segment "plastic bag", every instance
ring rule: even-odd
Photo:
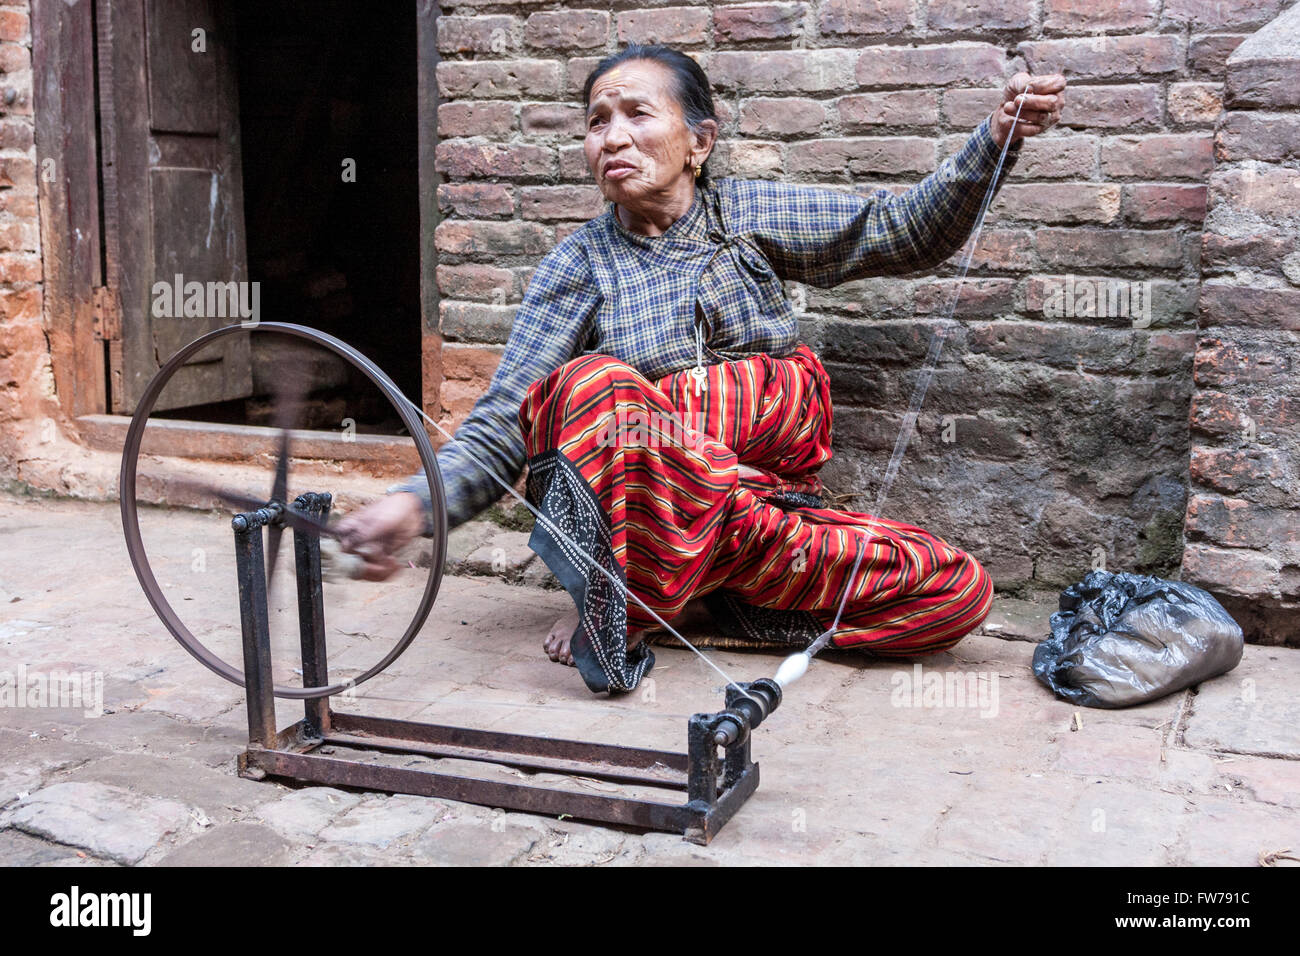
[[[1052,635],[1036,647],[1032,667],[1037,678],[1066,700],[1089,707],[1120,708],[1153,700],[1234,669],[1241,659],[1244,641],[1241,628],[1209,592],[1189,584],[1154,577],[1098,570],[1061,592],[1060,610],[1051,616]]]

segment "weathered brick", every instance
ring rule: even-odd
[[[734,143],[729,151],[727,167],[730,175],[740,178],[778,178],[784,170],[783,157],[780,144],[776,143],[747,140]]]
[[[467,416],[486,389],[500,361],[502,350],[499,346],[490,346],[449,343],[443,346],[441,357],[444,372],[439,397],[442,410],[457,424]]]
[[[1210,179],[1210,209],[1222,207],[1239,212],[1249,212],[1265,218],[1300,218],[1300,170],[1289,168],[1252,163],[1241,167],[1216,170]]]
[[[1190,24],[1194,29],[1202,29],[1258,27],[1273,19],[1285,4],[1282,0],[1165,0],[1163,15],[1166,22]]]
[[[34,132],[32,123],[28,120],[8,118],[0,118],[0,149],[28,150],[33,144]]]
[[[825,120],[826,110],[819,101],[803,98],[769,98],[758,97],[745,100],[741,106],[740,132],[747,136],[788,136],[818,131]]]
[[[610,18],[607,12],[588,10],[558,10],[531,14],[526,21],[524,33],[525,42],[530,46],[544,50],[567,49],[588,49],[604,46],[609,36]]]
[[[1280,497],[1272,492],[1287,481],[1287,457],[1285,451],[1256,444],[1248,444],[1242,447],[1222,449],[1192,446],[1189,464],[1189,475],[1196,484],[1230,494],[1237,494],[1254,499],[1265,498],[1275,501]]]
[[[509,270],[485,264],[465,264],[461,265],[438,265],[436,275],[439,291],[447,298],[486,301],[495,304],[504,304],[513,298],[515,282],[513,273]]]
[[[1206,212],[1207,191],[1205,186],[1193,185],[1138,184],[1123,186],[1123,206],[1125,219],[1136,224],[1175,221],[1201,222]]]
[[[1002,270],[1019,270],[1027,268],[1033,253],[1033,233],[1026,229],[1000,228],[990,224],[981,233],[979,242],[972,253],[971,268],[976,270],[983,268]]]
[[[1162,120],[1160,86],[1153,84],[1094,87],[1072,87],[1066,97],[1061,122],[1069,126],[1097,128],[1129,128],[1142,125],[1157,126]]]
[[[1184,549],[1182,561],[1182,580],[1211,589],[1214,593],[1254,597],[1270,593],[1278,587],[1279,565],[1277,560],[1256,552],[1237,549],[1221,549],[1197,542],[1189,542]]]
[[[585,136],[585,120],[583,107],[577,105],[557,103],[540,103],[523,105],[520,114],[521,130],[527,135],[544,135]]]
[[[0,156],[0,188],[34,189],[36,184],[35,171],[35,164],[25,156]]]
[[[1173,83],[1168,87],[1167,104],[1169,118],[1172,123],[1182,125],[1213,125],[1222,111],[1222,88],[1220,84],[1202,83]]]
[[[440,302],[440,331],[446,341],[453,342],[463,341],[504,344],[509,336],[516,307],[488,305],[447,300]],[[444,376],[448,372],[444,351]]]
[[[0,322],[9,323],[28,321],[39,322],[42,316],[43,293],[41,288],[33,286],[20,289],[0,289]],[[10,329],[6,328],[6,334]]]
[[[993,202],[989,213],[1000,221],[1007,219],[1023,219],[1036,222],[1059,223],[1109,223],[1117,218],[1120,210],[1121,190],[1118,185],[1078,183],[1005,184]]]
[[[5,213],[17,218],[36,220],[38,216],[38,204],[37,197],[34,192],[28,193],[10,189],[0,189],[0,213]]]
[[[1223,271],[1246,267],[1276,271],[1281,261],[1295,250],[1294,227],[1288,226],[1260,230],[1244,236],[1224,236],[1208,230],[1202,234],[1202,268],[1207,271]]]
[[[1061,72],[1073,78],[1107,78],[1121,76],[1168,73],[1181,69],[1185,58],[1183,39],[1167,34],[1051,40],[1022,42],[1019,47],[1031,73]]]
[[[38,251],[40,238],[38,224],[34,221],[29,222],[16,222],[0,223],[0,251]]]
[[[827,92],[852,87],[857,52],[850,50],[805,50],[797,51],[717,52],[708,55],[706,70],[713,84],[720,89],[747,92]]]
[[[656,10],[645,9],[622,12],[618,15],[617,32],[619,42],[625,44],[633,42],[674,44],[687,46],[706,43],[709,34],[710,14],[707,8],[676,7]]]
[[[571,223],[555,223],[555,240],[557,245],[569,236],[582,227],[586,223],[580,222],[575,222]]]
[[[0,41],[19,42],[30,42],[30,25],[27,13],[16,10],[0,10]]]
[[[585,155],[584,149],[582,145],[560,147],[559,152],[559,158],[560,178],[564,180],[583,180],[590,181],[592,177]]]
[[[1300,288],[1263,288],[1210,280],[1201,286],[1199,323],[1202,327],[1221,326],[1247,326],[1300,331]]]
[[[33,116],[32,95],[32,72],[28,71],[6,75],[0,89],[0,99],[4,113],[13,116]]]
[[[1249,416],[1240,398],[1223,392],[1201,389],[1193,393],[1189,417],[1190,428],[1193,432],[1219,437],[1241,435],[1246,432]]]
[[[1026,280],[1024,306],[1026,313],[1040,315],[1052,321],[1074,320],[1095,324],[1109,324],[1122,327],[1167,328],[1190,326],[1196,306],[1196,288],[1194,284],[1160,279],[1135,280],[1110,276],[1070,275],[1033,275]],[[1186,348],[1180,345],[1179,349],[1186,355]]]
[[[455,102],[441,104],[437,110],[438,131],[439,137],[465,137],[472,136],[505,137],[509,135],[514,123],[514,105],[507,102]]]
[[[911,0],[825,0],[821,6],[819,24],[820,32],[824,34],[898,34],[906,32],[914,25]]]
[[[955,313],[959,315],[999,315],[1014,312],[1015,304],[1016,280],[1008,278],[971,278],[962,283]],[[957,289],[957,280],[952,278],[935,278],[918,282],[914,289],[915,310],[919,314],[934,314],[945,313],[952,303],[954,294]]]
[[[521,213],[523,218],[533,220],[584,220],[592,218],[604,211],[605,201],[599,189],[594,186],[541,186],[525,187],[521,192]]]
[[[1179,179],[1205,180],[1213,167],[1213,139],[1209,133],[1182,133],[1141,136],[1120,136],[1104,140],[1101,149],[1101,169],[1106,178]]]
[[[567,78],[567,89],[572,92],[571,100],[581,103],[581,94],[588,76],[601,61],[603,57],[594,56],[590,57],[570,57],[565,66],[565,70]]]
[[[1045,136],[1036,136],[1023,141],[1014,174],[1015,178],[1032,179],[1093,179],[1097,168],[1098,137],[1085,134],[1061,134],[1053,133]]]
[[[1131,326],[1103,327],[1091,322],[1074,323],[1007,321],[993,320],[971,325],[965,338],[968,351],[1002,361],[1023,362],[1061,369],[1072,369],[1101,374],[1126,373],[1159,374],[1186,373],[1177,366],[1184,361],[1189,334],[1162,333],[1146,330],[1136,337]],[[1182,355],[1175,349],[1153,347],[1152,343],[1161,338],[1182,344]]]
[[[928,0],[926,7],[926,22],[930,31],[963,31],[1018,30],[1033,26],[1033,3],[1029,0]]]
[[[754,3],[736,5],[718,6],[714,12],[715,39],[733,42],[756,40],[782,39],[800,35],[809,6],[805,3]]]
[[[1103,3],[1096,0],[1044,0],[1043,13],[1044,29],[1051,32],[1072,34],[1092,30],[1129,30],[1145,28],[1155,25],[1158,11],[1158,0],[1107,0]]]
[[[0,253],[0,282],[12,283],[25,282],[38,282],[43,280],[43,271],[40,256],[27,253]]]
[[[17,43],[0,43],[0,74],[15,74],[30,70],[31,66],[30,50],[25,46]]]
[[[1300,115],[1289,113],[1269,113],[1250,111],[1234,111],[1225,114],[1215,136],[1216,157],[1221,162],[1233,162],[1248,159],[1254,159],[1269,162],[1281,162],[1300,158]]]
[[[1039,222],[1061,222],[1068,225],[1077,222],[1113,222],[1119,215],[1119,187],[1108,183],[1066,182],[1048,183],[1012,183],[1003,187],[991,207],[999,219],[1021,219]]]
[[[825,139],[793,144],[788,149],[787,166],[792,173],[815,174],[819,178],[840,179],[846,175],[893,175],[903,173],[929,173],[937,166],[936,148],[932,140],[919,137],[870,137],[853,139]]]
[[[1171,230],[1146,230],[1075,228],[1046,228],[1035,231],[1036,251],[1044,264],[1053,267],[1124,267],[1177,268],[1184,263],[1184,255],[1179,233]]]
[[[510,16],[481,15],[472,17],[456,16],[440,16],[437,20],[437,43],[439,51],[446,53],[487,53],[502,54],[516,50],[519,45],[517,39],[518,19]]]
[[[836,102],[843,131],[849,133],[876,127],[918,127],[935,125],[938,121],[938,93],[933,91],[905,90],[859,94],[842,97]]]
[[[438,64],[436,72],[441,94],[445,99],[533,96],[554,96],[561,91],[563,72],[559,62],[544,60],[511,60],[507,61],[443,61]]]
[[[497,183],[444,183],[438,185],[437,196],[440,209],[446,213],[453,213],[465,218],[485,218],[514,215],[513,188]]]
[[[1189,42],[1188,53],[1188,66],[1193,72],[1207,74],[1221,80],[1226,72],[1226,59],[1245,38],[1247,34],[1212,34],[1192,37]]]
[[[1199,386],[1232,387],[1267,383],[1286,368],[1285,356],[1277,356],[1263,350],[1245,349],[1237,342],[1210,337],[1200,342],[1195,353],[1194,368],[1195,383]]]
[[[1198,494],[1188,499],[1185,529],[1189,537],[1195,540],[1207,540],[1226,547],[1256,547],[1267,542],[1269,550],[1300,545],[1300,522],[1294,521],[1294,513],[1288,509],[1278,509],[1251,502],[1214,495]]]
[[[554,172],[556,165],[555,151],[547,147],[519,144],[488,143],[459,140],[444,140],[438,144],[436,151],[435,168],[453,178],[490,177],[522,178],[548,176]]]
[[[984,121],[1001,101],[1002,92],[1001,88],[980,88],[976,89],[955,89],[943,91],[942,109],[947,122],[950,126],[962,128],[974,128]]]
[[[858,84],[865,86],[926,86],[986,83],[991,80],[1002,78],[1006,70],[1005,52],[992,44],[972,42],[955,42],[950,44],[910,47],[875,46],[863,48],[858,59],[856,75]]]
[[[1300,60],[1293,58],[1257,59],[1235,64],[1228,70],[1224,99],[1225,105],[1232,109],[1258,108],[1267,109],[1300,108]]]
[[[537,223],[517,221],[500,222],[492,221],[445,220],[435,229],[435,243],[437,250],[448,255],[469,256],[515,255],[540,255],[549,251],[550,245],[546,229]]]

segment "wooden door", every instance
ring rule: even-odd
[[[131,413],[151,377],[172,354],[203,333],[244,319],[227,294],[234,288],[249,308],[255,300],[247,284],[238,102],[231,15],[223,15],[221,0],[97,0],[106,283],[109,301],[110,396],[113,412]],[[253,392],[248,337],[234,335],[220,351],[208,350],[178,372],[160,398],[158,408],[174,408],[245,397]],[[195,281],[206,293],[194,299]],[[172,314],[179,297],[181,315]]]

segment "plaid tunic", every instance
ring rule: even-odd
[[[467,450],[510,482],[518,480],[526,460],[518,415],[529,386],[579,355],[598,353],[620,359],[653,381],[696,365],[696,321],[703,321],[706,365],[764,354],[785,358],[797,347],[797,321],[782,284],[788,280],[825,288],[868,276],[907,273],[936,266],[961,248],[972,229],[1000,153],[986,119],[957,153],[919,183],[897,196],[881,188],[867,196],[772,181],[725,178],[697,189],[692,207],[662,234],[651,238],[628,231],[615,216],[613,204],[557,245],[537,266],[514,318],[511,334],[490,387],[438,455],[451,527],[468,520],[501,497],[501,488],[467,455]],[[401,487],[429,500],[422,474]],[[1018,155],[1018,142],[1008,152],[1003,179]]]

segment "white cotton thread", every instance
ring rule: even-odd
[[[899,469],[900,462],[909,444],[933,375],[983,227],[985,217],[994,195],[1026,96],[1032,91],[1028,84],[1019,101],[1006,141],[1003,145],[992,177],[981,202],[972,236],[963,255],[952,297],[942,323],[935,329],[920,376],[914,388],[910,405],[901,425],[872,513],[868,518],[868,537],[861,547],[846,581],[832,625],[801,651],[787,657],[778,670],[776,680],[784,686],[795,681],[805,673],[810,662],[830,641],[838,627],[863,558],[870,543],[880,537],[869,530],[881,514],[890,489]]]

